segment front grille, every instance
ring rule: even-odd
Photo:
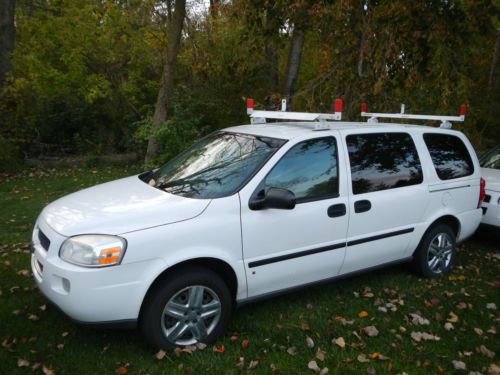
[[[43,247],[47,252],[50,246],[50,241],[48,237],[40,230],[38,230],[38,238],[42,247]]]
[[[487,194],[486,193],[484,200],[485,203],[489,203],[491,199],[491,196]]]

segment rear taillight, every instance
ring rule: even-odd
[[[485,189],[486,183],[486,182],[483,177],[480,180],[480,188],[478,204],[477,208],[480,208],[483,201],[484,201],[486,193]]]

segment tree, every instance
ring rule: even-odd
[[[15,30],[14,21],[15,0],[2,0],[0,3],[0,89],[2,89],[7,76],[10,72],[12,70],[11,55],[14,49]]]
[[[161,128],[162,124],[167,120],[168,112],[168,108],[171,103],[172,93],[174,85],[174,79],[177,62],[177,56],[179,52],[183,27],[186,11],[186,0],[176,0],[173,10],[170,1],[167,2],[167,15],[166,19],[167,27],[167,46],[164,57],[163,71],[155,107],[152,124],[152,132],[149,138],[148,143],[145,161],[147,163],[151,161],[157,155],[159,150],[158,143],[155,136],[157,131]]]

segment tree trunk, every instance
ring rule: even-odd
[[[178,53],[180,49],[182,31],[186,10],[186,0],[176,0],[173,14],[169,18],[167,28],[167,44],[166,53],[164,57],[164,63],[162,77],[156,102],[152,125],[152,133],[149,138],[145,160],[146,164],[158,155],[159,147],[155,135],[167,118],[168,112],[168,108],[170,104],[173,86]]]
[[[14,23],[15,0],[1,0],[0,3],[0,92],[4,85],[7,75],[12,70],[11,55],[14,49],[15,30]]]
[[[290,48],[289,52],[286,72],[284,81],[283,92],[283,96],[288,99],[287,110],[293,110],[293,101],[295,93],[300,64],[302,49],[304,42],[304,34],[302,30],[295,28],[293,32],[290,43]]]
[[[279,67],[278,54],[275,47],[275,40],[277,40],[279,36],[279,27],[280,23],[278,16],[273,8],[273,2],[268,2],[265,6],[265,16],[263,22],[263,27],[265,55],[265,71],[266,69],[270,92],[266,101],[272,102],[272,97],[279,93]],[[269,104],[271,107],[265,109],[271,109],[272,104]]]

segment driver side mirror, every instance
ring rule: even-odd
[[[249,208],[252,210],[260,210],[268,208],[281,209],[285,209],[289,210],[294,208],[296,204],[296,198],[293,192],[287,189],[271,187],[265,192],[263,197],[257,197],[259,196],[252,197],[249,203]]]

